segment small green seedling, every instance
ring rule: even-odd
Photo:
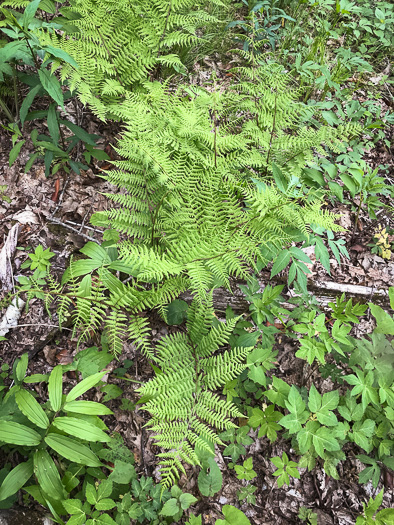
[[[297,468],[297,463],[290,460],[285,452],[283,452],[282,457],[275,457],[270,460],[278,469],[272,474],[277,477],[277,482],[278,488],[281,488],[284,484],[289,485],[290,483],[290,476],[296,478],[300,478],[300,474]]]

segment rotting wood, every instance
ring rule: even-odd
[[[363,303],[371,301],[383,307],[389,307],[388,289],[379,289],[368,286],[354,285],[343,283],[339,283],[328,281],[317,281],[313,283],[308,281],[308,288],[323,308],[328,307],[328,303],[335,302],[336,298],[345,293],[347,299],[354,298]],[[217,311],[225,311],[228,305],[237,313],[242,313],[248,311],[249,304],[245,297],[244,293],[240,290],[236,283],[234,283],[232,293],[228,290],[223,288],[215,289],[213,295],[213,300],[214,306]],[[189,303],[192,299],[191,293],[185,292],[180,297]],[[296,306],[286,302],[282,305],[286,308],[291,309]],[[261,286],[259,292],[262,293],[266,285],[263,281],[259,281]],[[247,284],[243,282],[237,284]]]

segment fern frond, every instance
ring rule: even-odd
[[[179,472],[183,472],[182,461],[195,465],[199,463],[193,447],[204,442],[222,443],[214,430],[235,427],[232,419],[241,415],[236,406],[210,391],[241,372],[246,368],[242,363],[250,349],[236,349],[213,355],[226,342],[234,328],[237,319],[233,319],[227,324],[222,323],[217,327],[213,327],[213,311],[210,305],[203,306],[195,299],[190,307],[188,318],[188,333],[178,333],[164,337],[156,347],[157,356],[155,360],[161,372],[143,386],[139,391],[147,400],[143,408],[151,414],[152,418],[148,425],[153,432],[156,444],[167,451],[160,454],[162,482],[165,486],[172,483]]]

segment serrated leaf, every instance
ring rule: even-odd
[[[338,442],[332,434],[330,430],[324,427],[320,427],[313,436],[313,444],[318,455],[324,459],[325,457],[324,450],[333,451],[340,450],[340,446]]]
[[[332,337],[338,341],[344,344],[349,345],[350,343],[349,338],[348,340],[347,336],[351,329],[351,326],[344,325],[340,320],[336,320],[332,328]]]
[[[87,500],[89,504],[94,505],[97,503],[98,499],[97,495],[97,491],[94,486],[90,483],[88,483],[86,484],[85,495]]]
[[[102,481],[101,482],[98,487],[97,490],[98,499],[100,500],[103,498],[107,498],[111,496],[113,489],[113,484],[111,480],[106,479]]]
[[[96,510],[104,511],[109,510],[110,510],[116,506],[116,505],[115,501],[109,498],[104,498],[97,502],[95,506]]]
[[[50,73],[47,69],[39,69],[38,72],[41,83],[43,87],[56,103],[64,109],[64,105],[63,94],[60,83],[54,74]]]
[[[337,390],[329,392],[323,394],[322,401],[322,405],[321,409],[324,410],[334,410],[338,407],[339,401],[339,392],[340,391]]]
[[[191,494],[187,493],[183,493],[179,498],[179,502],[183,510],[187,510],[191,505],[197,501],[197,498],[195,497]]]
[[[331,275],[330,266],[330,259],[328,250],[321,238],[317,238],[316,241],[315,249],[315,253],[316,259],[320,261],[320,262],[329,274]]]
[[[375,317],[377,325],[375,329],[375,333],[381,333],[387,335],[394,335],[394,319],[386,312],[379,306],[372,303],[368,303],[371,310],[372,315]]]
[[[309,392],[308,403],[308,407],[311,412],[315,413],[319,411],[322,403],[321,396],[314,385],[312,384]]]
[[[376,518],[376,519],[381,521],[377,522],[380,525],[394,525],[394,509],[392,509],[386,508],[388,509],[383,509],[377,513]]]
[[[336,416],[333,412],[326,410],[320,410],[317,414],[317,419],[321,424],[326,426],[333,427],[337,425],[338,421]]]
[[[284,269],[289,264],[291,257],[290,252],[287,250],[283,250],[281,251],[280,251],[275,260],[271,271],[271,278],[276,275]]]
[[[312,261],[306,254],[303,250],[295,246],[292,246],[289,250],[292,256],[293,256],[297,259],[307,264],[313,264]]]
[[[114,464],[114,468],[109,477],[109,479],[115,483],[122,484],[128,484],[135,476],[136,478],[136,473],[135,469],[131,464],[124,461],[119,460],[115,460]]]
[[[160,513],[161,515],[170,517],[175,516],[180,509],[180,507],[178,503],[178,500],[174,498],[170,498],[164,505]]]
[[[67,499],[69,500],[64,500],[62,503],[67,512],[72,515],[78,514],[82,514],[83,513],[81,500],[77,499]]]
[[[95,454],[86,446],[71,438],[62,435],[51,433],[44,438],[47,445],[57,452],[60,455],[72,462],[92,467],[100,467],[102,464]]]
[[[20,390],[15,394],[15,398],[19,408],[24,415],[33,423],[39,427],[45,429],[50,425],[49,420],[47,416],[42,408],[33,395],[25,390]]]

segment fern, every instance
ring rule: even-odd
[[[212,391],[239,375],[245,367],[243,363],[251,348],[237,348],[215,354],[228,340],[238,319],[231,319],[227,324],[219,323],[217,327],[213,327],[212,295],[203,306],[195,300],[190,307],[186,333],[179,332],[165,337],[157,344],[155,362],[161,371],[140,389],[144,402],[143,408],[152,415],[149,425],[154,433],[154,442],[166,451],[160,454],[162,482],[164,486],[172,485],[181,472],[185,473],[184,462],[194,465],[200,464],[193,447],[197,445],[205,449],[210,450],[206,442],[221,443],[214,429],[222,430],[234,427],[233,418],[243,416],[234,405],[222,399]]]
[[[238,94],[233,87],[228,94],[181,88],[172,95],[165,84],[144,83],[144,93],[132,93],[129,100],[110,110],[127,123],[117,150],[122,159],[114,162],[115,169],[106,173],[105,177],[120,189],[107,197],[115,204],[108,211],[95,214],[92,220],[94,224],[115,229],[124,234],[124,240],[118,244],[116,255],[111,259],[109,250],[88,243],[83,252],[94,260],[72,262],[64,283],[74,276],[85,276],[81,282],[72,284],[68,294],[74,295],[78,311],[73,317],[83,339],[104,325],[113,351],[119,353],[123,338],[135,338],[145,354],[152,356],[148,324],[140,315],[144,310],[163,307],[185,291],[190,289],[196,301],[203,305],[210,290],[221,285],[230,289],[231,276],[247,279],[258,262],[267,263],[262,254],[281,249],[292,242],[299,234],[308,235],[311,223],[336,231],[335,217],[321,209],[320,196],[302,187],[297,176],[305,159],[313,156],[313,151],[321,147],[322,136],[328,136],[333,144],[343,138],[340,130],[315,132],[315,137],[304,141],[305,136],[312,136],[312,130],[305,129],[304,118],[309,109],[294,102],[295,95],[289,88],[289,78],[272,66],[260,73],[244,71],[245,79]],[[276,167],[289,182],[286,190],[275,185],[272,159],[281,164]],[[263,101],[256,110],[254,82],[258,82],[258,92],[265,93]],[[125,283],[113,274],[115,270],[130,274],[130,279]],[[244,108],[241,121],[237,116],[238,107]],[[98,273],[92,281],[91,271]]]
[[[196,30],[217,20],[205,10],[205,3],[192,0],[120,0],[115,2],[108,0],[72,0],[69,6],[62,8],[63,22],[67,32],[62,35],[47,35],[53,45],[64,50],[76,60],[79,66],[77,69],[69,65],[60,64],[62,80],[69,79],[71,91],[76,89],[83,103],[88,103],[99,117],[105,118],[109,109],[107,105],[128,97],[131,87],[145,80],[163,65],[170,69],[184,67],[177,53],[178,49],[189,48],[197,42]],[[209,3],[224,7],[220,0],[210,0]]]
[[[126,265],[133,268],[138,281],[146,283],[170,281],[181,275],[186,279],[188,287],[202,304],[208,290],[219,285],[230,288],[229,276],[248,278],[250,268],[254,268],[264,245],[280,247],[294,240],[295,230],[307,235],[311,223],[335,230],[334,216],[322,211],[320,197],[302,188],[297,177],[307,158],[312,158],[315,150],[322,152],[322,137],[327,138],[330,146],[335,147],[343,137],[342,130],[304,130],[302,117],[308,110],[301,104],[294,104],[295,95],[288,89],[289,77],[271,69],[271,76],[263,72],[258,78],[258,91],[264,94],[265,106],[256,109],[253,98],[256,94],[252,84],[243,83],[239,94],[231,92],[229,98],[219,93],[209,93],[199,89],[195,93],[181,89],[174,95],[169,94],[166,87],[157,83],[145,84],[146,94],[133,94],[130,100],[112,110],[128,124],[116,151],[126,160],[114,161],[116,169],[107,173],[105,178],[120,188],[120,192],[107,195],[116,205],[108,211],[96,214],[92,220],[94,224],[113,228],[124,233],[130,238],[119,245],[119,255]],[[273,184],[272,160],[279,163],[287,179],[293,182],[284,193]],[[245,123],[234,126],[235,107],[244,107],[250,116]],[[283,127],[300,131],[299,137],[283,133]],[[277,102],[271,89],[280,91]]]

